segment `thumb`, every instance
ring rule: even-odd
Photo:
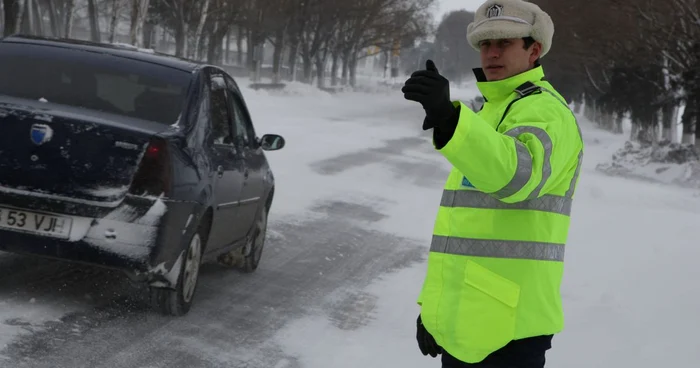
[[[426,63],[426,69],[433,72],[438,73],[438,70],[435,65],[433,61],[429,59]]]

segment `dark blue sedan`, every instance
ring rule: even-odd
[[[0,250],[61,259],[122,270],[135,280],[148,283],[153,307],[164,314],[182,315],[190,311],[202,262],[219,262],[251,273],[259,266],[265,238],[268,214],[273,200],[276,182],[263,151],[281,149],[286,142],[280,135],[268,134],[258,137],[243,96],[234,79],[219,67],[113,45],[12,35],[0,41]]]

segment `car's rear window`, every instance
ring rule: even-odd
[[[152,63],[104,54],[57,47],[23,44],[0,43],[0,94],[73,106],[113,113],[158,122],[170,125],[177,122],[191,78],[191,73]]]

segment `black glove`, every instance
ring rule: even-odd
[[[422,323],[421,317],[419,314],[417,321],[417,333],[416,337],[418,342],[419,347],[423,355],[425,356],[429,355],[434,358],[442,352],[442,348],[438,345],[430,333],[427,331]]]
[[[421,70],[414,72],[406,82],[402,90],[405,99],[418,102],[422,105],[426,113],[426,117],[423,124],[423,130],[434,128],[454,115],[456,111],[454,106],[450,100],[449,82],[445,77],[441,76],[432,60],[427,60],[426,65],[426,70]]]

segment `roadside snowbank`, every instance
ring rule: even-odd
[[[692,188],[700,188],[700,158],[691,145],[683,145],[666,141],[656,145],[644,144],[638,142],[626,141],[624,146],[615,152],[609,161],[599,163],[596,169],[606,174],[634,178],[667,184],[677,185]]]

